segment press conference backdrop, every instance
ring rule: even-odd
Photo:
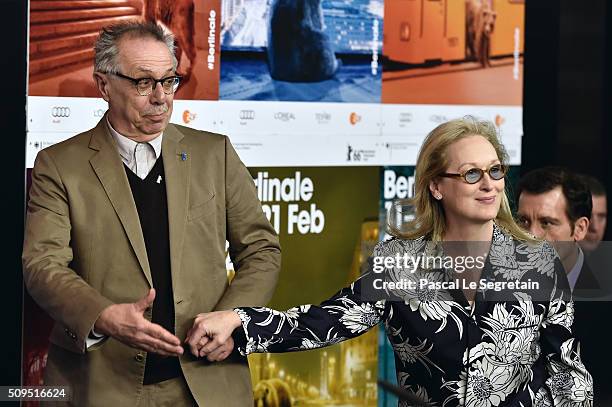
[[[26,167],[31,168],[38,151],[96,125],[108,107],[98,96],[92,80],[92,45],[101,26],[131,19],[157,20],[175,34],[179,50],[178,72],[185,78],[175,96],[172,123],[227,134],[251,172],[270,220],[280,233],[284,259],[279,286],[271,305],[281,308],[321,300],[358,275],[374,243],[382,237],[380,215],[390,198],[410,196],[409,182],[423,137],[438,123],[469,114],[494,121],[515,167],[521,163],[524,0],[181,0],[171,1],[149,0],[54,2],[30,0],[27,154]],[[326,350],[298,354],[251,357],[254,386],[306,405],[393,405],[393,399],[376,388],[376,379],[394,380],[392,351],[380,331]],[[51,321],[26,295],[24,311],[23,384],[41,384]],[[315,191],[308,199],[267,196],[260,188],[270,179],[297,185],[298,179],[313,182]],[[291,20],[282,10],[298,10],[308,21]],[[298,214],[309,220],[299,227]],[[228,278],[233,268],[228,261]]]

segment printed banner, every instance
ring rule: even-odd
[[[270,306],[281,311],[303,304],[318,304],[357,278],[378,239],[377,194],[378,188],[378,167],[340,168],[302,168],[254,168],[250,170],[257,186],[264,210],[279,233],[283,254],[282,269],[278,285]],[[378,331],[374,329],[362,336],[324,349],[280,354],[256,354],[249,356],[256,405],[273,406],[291,405],[310,406],[376,406],[377,400]],[[287,405],[287,398],[293,403]]]
[[[220,0],[124,0],[120,1],[74,2],[48,2],[30,1],[29,60],[29,96],[79,97],[100,97],[92,78],[93,72],[94,42],[100,30],[107,25],[132,20],[158,21],[175,35],[176,54],[178,61],[178,74],[182,76],[182,83],[175,97],[183,99],[218,100],[219,66],[219,48],[221,7]]]

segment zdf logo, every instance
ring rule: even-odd
[[[182,118],[184,123],[187,124],[188,124],[194,120],[195,120],[196,116],[197,116],[196,114],[189,111],[190,110],[185,110],[183,113]]]
[[[60,107],[54,106],[56,107],[52,107],[52,109],[51,116],[57,118],[63,117],[64,118],[69,117],[71,112],[69,107]]]

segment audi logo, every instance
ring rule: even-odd
[[[94,117],[102,117],[106,111],[105,109],[96,109],[98,110],[94,110]]]
[[[69,117],[70,115],[70,108],[68,107],[53,107],[52,109],[51,116],[56,118],[61,117]]]
[[[255,118],[255,112],[252,110],[241,110],[239,116],[241,121],[242,120],[254,120]]]

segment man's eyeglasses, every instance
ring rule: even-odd
[[[471,168],[461,173],[444,173],[440,176],[447,177],[460,178],[464,180],[467,184],[474,184],[480,181],[483,177],[485,172],[489,173],[490,178],[494,180],[500,180],[505,177],[507,170],[507,166],[500,164],[494,164],[487,169]]]
[[[151,77],[139,78],[134,78],[118,73],[112,73],[113,75],[131,81],[135,86],[138,93],[142,96],[147,96],[151,94],[158,83],[160,83],[165,94],[173,94],[179,86],[180,81],[180,77],[175,75],[159,79],[149,78]]]

